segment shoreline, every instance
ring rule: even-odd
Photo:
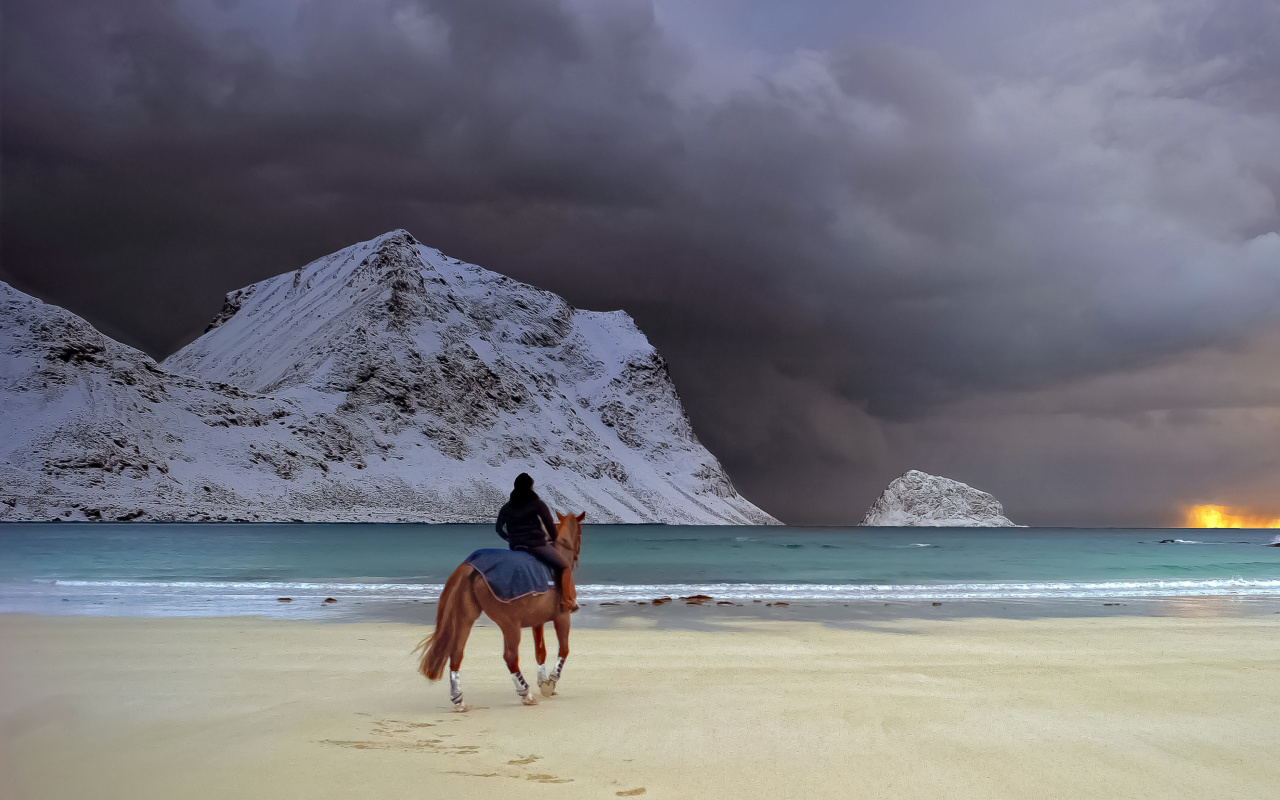
[[[713,630],[744,623],[810,623],[835,628],[861,628],[871,625],[902,622],[946,622],[985,619],[1015,621],[1133,618],[1238,619],[1280,618],[1280,597],[1187,596],[1166,598],[1008,601],[1003,600],[870,602],[718,602],[714,598],[698,603],[686,603],[678,597],[657,605],[650,601],[584,604],[573,616],[574,629],[610,630],[647,625],[660,630]],[[305,619],[330,624],[377,622],[434,625],[436,602],[375,604],[322,618],[310,617]],[[491,624],[483,615],[477,625]]]
[[[0,733],[6,778],[13,797],[191,798],[378,798],[412,796],[601,798],[645,789],[644,797],[838,798],[1271,797],[1280,774],[1270,748],[1280,704],[1280,617],[1091,617],[1020,620],[991,618],[873,621],[857,628],[784,620],[726,619],[714,629],[663,628],[652,609],[606,628],[575,628],[559,694],[530,709],[519,704],[502,663],[499,631],[477,626],[461,673],[471,713],[451,714],[447,686],[417,676],[410,650],[431,627],[382,621],[337,625],[252,618],[144,619],[0,615]],[[534,677],[529,635],[520,644],[523,672]]]
[[[869,600],[722,599],[719,595],[667,595],[641,600],[580,600],[582,608],[572,619],[576,628],[608,629],[644,618],[661,628],[699,628],[748,621],[813,622],[837,627],[900,620],[953,620],[986,618],[1016,620],[1130,617],[1251,618],[1280,615],[1280,595],[1183,595],[1156,597],[1002,598],[873,601]],[[237,598],[229,604],[226,598],[133,598],[106,593],[71,599],[59,597],[59,593],[25,598],[6,593],[0,584],[0,617],[7,614],[62,618],[165,619],[252,619],[345,624],[384,622],[433,625],[437,606],[435,595],[411,599],[362,595],[290,594],[286,597]]]

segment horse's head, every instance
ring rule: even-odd
[[[576,566],[581,546],[581,523],[585,516],[585,512],[578,515],[562,515],[557,510],[556,541],[567,547],[573,553],[573,561]]]

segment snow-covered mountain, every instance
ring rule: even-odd
[[[698,443],[660,356],[624,312],[581,312],[553,294],[447,257],[396,230],[230,294],[206,334],[161,363],[102,335],[81,318],[0,284],[0,404],[4,443],[0,445],[0,519],[110,518],[175,519],[490,521],[519,471],[530,472],[543,499],[561,511],[586,511],[593,522],[777,523],[737,493],[716,459]]]
[[[911,470],[893,481],[871,507],[862,521],[862,526],[998,527],[1017,527],[1004,514],[1002,505],[991,495],[957,481],[915,470]]]

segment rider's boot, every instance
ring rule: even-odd
[[[563,570],[558,578],[557,582],[561,597],[560,605],[560,609],[564,611],[575,612],[580,609],[576,601],[576,588],[574,584],[572,575],[569,570]]]

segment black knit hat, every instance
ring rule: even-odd
[[[533,478],[526,473],[522,473],[515,478],[514,487],[509,497],[512,502],[524,504],[538,497],[532,488],[533,484]]]

